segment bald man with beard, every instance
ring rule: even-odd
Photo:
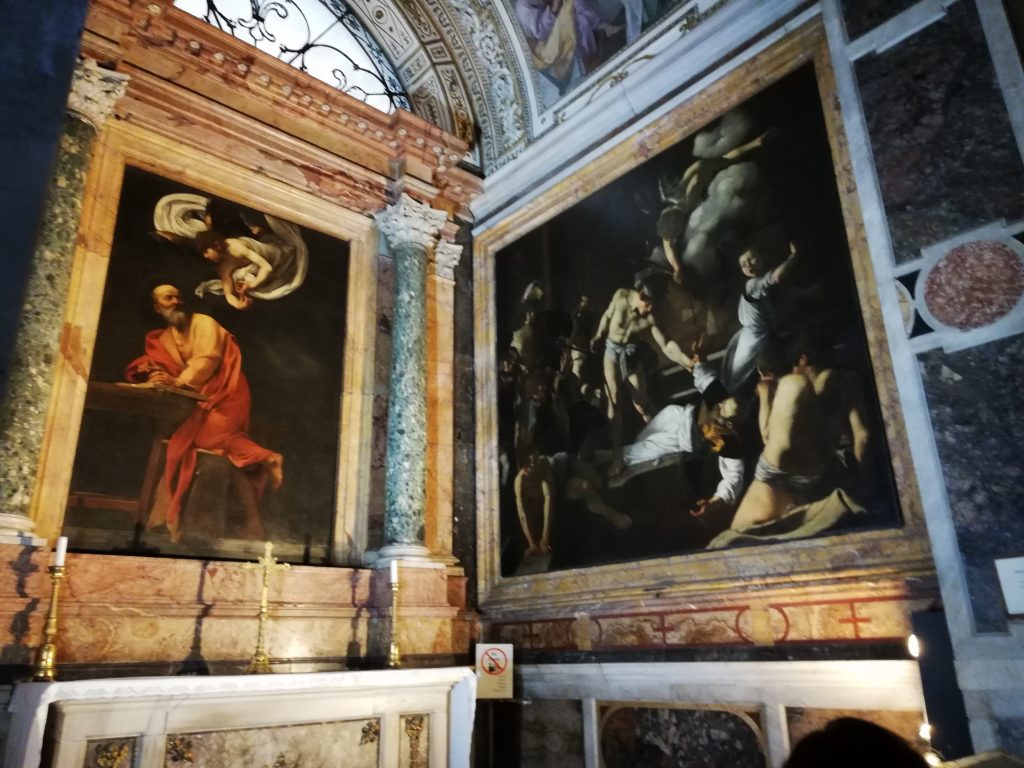
[[[198,450],[205,450],[227,458],[240,472],[232,472],[232,483],[246,510],[246,537],[263,538],[264,532],[259,510],[259,497],[267,480],[276,491],[283,484],[283,456],[259,445],[247,436],[251,406],[250,390],[242,369],[242,355],[235,338],[210,316],[187,311],[177,287],[163,283],[152,290],[153,310],[166,321],[168,327],[151,331],[146,337],[144,354],[130,363],[124,374],[129,382],[161,385],[194,391],[203,397],[168,441],[162,492],[168,497],[165,504],[155,503],[148,528],[166,524],[173,540],[178,541],[182,499],[194,477]]]

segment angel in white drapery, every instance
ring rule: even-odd
[[[270,215],[240,209],[228,203],[191,193],[176,193],[163,196],[154,207],[154,226],[157,235],[172,242],[191,248],[214,265],[219,277],[201,282],[195,289],[196,296],[203,297],[207,292],[223,296],[230,305],[238,309],[248,309],[254,299],[273,300],[289,295],[304,283],[308,265],[308,249],[297,226]]]

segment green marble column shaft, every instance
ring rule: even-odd
[[[385,520],[384,539],[386,544],[424,544],[423,518],[425,498],[426,433],[425,326],[426,310],[425,301],[427,250],[417,244],[404,244],[393,249],[396,266],[395,302],[392,330],[392,355],[387,433],[387,458],[385,468]]]
[[[378,223],[390,246],[395,262],[396,283],[392,332],[392,353],[385,470],[385,515],[384,538],[386,547],[401,546],[422,547],[424,543],[425,468],[426,464],[426,279],[428,258],[447,215],[403,195],[401,200],[379,216]]]

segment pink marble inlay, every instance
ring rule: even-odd
[[[932,315],[944,325],[967,331],[994,323],[1012,310],[1024,294],[1024,266],[1016,252],[1004,243],[988,240],[979,240],[955,247],[938,262],[928,274],[924,289],[924,301]]]

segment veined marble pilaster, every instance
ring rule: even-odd
[[[455,280],[454,271],[461,257],[463,246],[442,240],[435,246],[430,259],[427,297],[428,411],[431,415],[428,425],[427,491],[425,525],[425,542],[434,560],[453,565],[459,561],[453,556],[454,496],[454,326]]]
[[[69,98],[68,111],[29,276],[6,389],[0,408],[0,534],[31,534],[35,527],[29,515],[53,378],[54,362],[60,350],[63,320],[80,217],[83,192],[91,147],[101,126],[126,88],[127,76],[100,69],[94,62],[83,60],[77,65]]]
[[[447,215],[403,194],[398,203],[388,208],[378,216],[378,224],[391,249],[395,264],[395,305],[392,329],[392,357],[385,468],[385,515],[384,534],[385,550],[391,550],[392,556],[426,554],[424,530],[427,410],[426,383],[426,278],[427,264]]]

